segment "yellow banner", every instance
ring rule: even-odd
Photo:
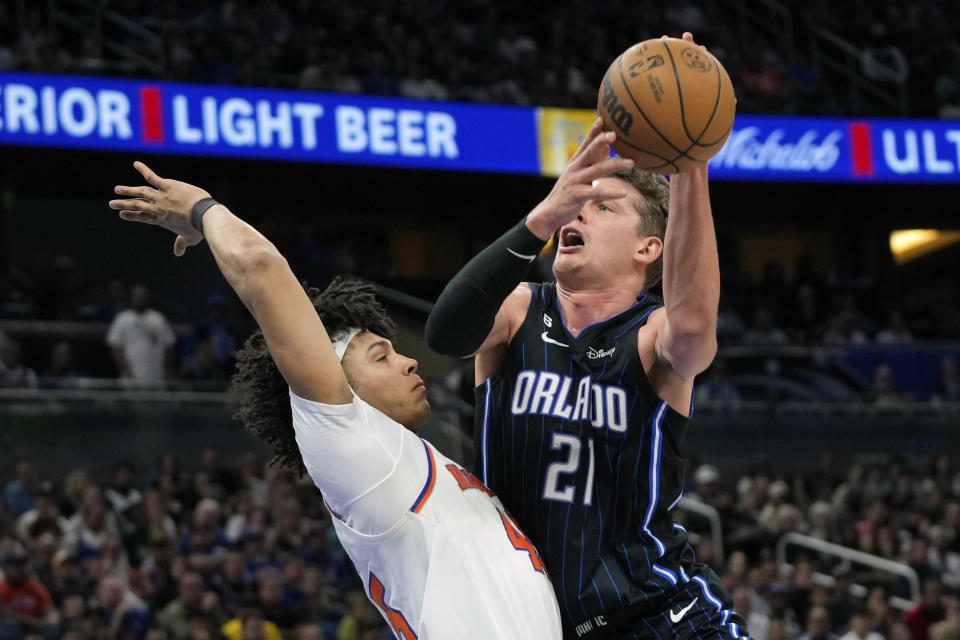
[[[595,110],[577,109],[565,109],[542,107],[537,110],[538,139],[540,155],[540,171],[542,175],[555,177],[561,174],[568,159],[577,149],[597,116]]]

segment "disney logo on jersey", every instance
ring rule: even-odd
[[[628,415],[627,393],[623,388],[612,385],[603,385],[592,381],[590,376],[584,376],[575,381],[572,377],[548,371],[523,370],[517,375],[511,394],[511,411],[513,415],[540,415],[556,417],[566,421],[589,421],[594,428],[608,428],[614,432],[623,433],[627,431]]]
[[[553,321],[552,319],[549,315],[545,314],[543,316],[543,323],[545,327],[550,328],[553,326]]]
[[[613,355],[617,347],[613,347],[607,350],[598,350],[592,347],[589,347],[585,355],[590,359],[596,359],[605,358]]]

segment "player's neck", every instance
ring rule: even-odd
[[[637,296],[621,286],[612,286],[608,288],[593,288],[573,290],[568,289],[558,282],[556,287],[558,300],[567,330],[576,337],[586,326],[611,318],[635,305],[637,301]]]

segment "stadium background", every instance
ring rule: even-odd
[[[52,594],[60,621],[31,629],[45,637],[216,637],[235,616],[252,625],[254,609],[293,637],[383,637],[341,552],[311,486],[263,467],[267,452],[230,419],[231,399],[223,390],[228,364],[197,360],[196,346],[210,335],[212,308],[221,309],[225,330],[239,342],[253,325],[202,247],[175,261],[169,236],[153,228],[122,224],[106,206],[113,185],[139,181],[130,163],[141,158],[162,175],[200,184],[275,241],[302,278],[318,286],[340,271],[375,280],[402,329],[398,347],[421,360],[435,410],[427,436],[453,457],[470,460],[470,367],[429,354],[421,338],[426,309],[459,266],[539,201],[551,187],[549,176],[445,170],[46,148],[0,141],[0,332],[22,346],[22,364],[36,371],[41,389],[0,388],[1,569],[25,549],[35,574]],[[701,559],[712,562],[752,616],[751,637],[794,637],[817,628],[821,605],[838,636],[863,620],[886,637],[929,637],[912,623],[919,617],[947,620],[932,633],[960,633],[960,480],[956,459],[960,437],[958,248],[950,243],[960,191],[960,159],[941,140],[940,157],[957,169],[934,184],[863,181],[715,180],[711,187],[723,276],[720,357],[698,384],[697,417],[687,439],[688,497],[680,511]],[[737,3],[611,3],[601,10],[581,2],[547,12],[464,3],[257,6],[179,2],[157,8],[131,1],[94,4],[0,2],[0,67],[10,71],[124,78],[581,109],[593,106],[596,84],[611,59],[635,40],[689,29],[727,64],[740,98],[739,114],[896,118],[893,127],[943,127],[903,118],[957,117],[960,87],[957,3]],[[178,334],[172,378],[158,389],[118,381],[103,335],[135,283],[144,283]],[[889,247],[892,231],[939,229],[931,250],[900,265]],[[51,494],[68,523],[17,528],[20,511]],[[113,576],[121,576],[124,601],[144,616],[122,615],[108,592]],[[817,539],[895,561],[906,571],[830,549]],[[50,350],[66,340],[73,364],[54,371]],[[0,632],[18,637],[8,607],[1,607]],[[201,573],[203,596],[188,590],[193,569]],[[85,576],[75,587],[65,576],[73,562]],[[77,488],[82,469],[102,491]],[[943,599],[924,584],[931,578],[943,583]],[[126,467],[132,465],[132,488],[117,480]]]

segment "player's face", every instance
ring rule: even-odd
[[[660,250],[659,239],[641,234],[638,206],[644,204],[643,197],[632,185],[617,178],[605,178],[601,181],[616,181],[618,186],[625,186],[628,194],[620,199],[588,202],[582,207],[579,217],[560,229],[558,249],[553,269],[558,280],[580,287],[591,287],[620,282],[627,273],[641,274],[642,267],[656,258]]]
[[[418,365],[417,361],[397,353],[389,340],[365,330],[352,339],[343,359],[343,367],[353,389],[359,397],[397,422],[414,431],[425,423],[430,413],[430,407],[426,397],[426,384],[417,373]]]

